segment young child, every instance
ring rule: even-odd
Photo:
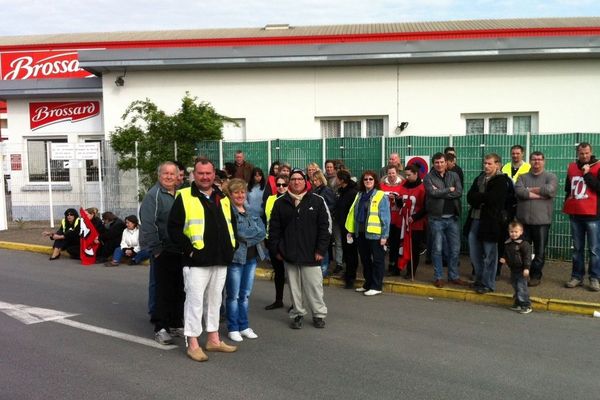
[[[521,223],[517,222],[511,222],[508,228],[509,238],[505,243],[503,256],[500,260],[500,262],[509,266],[511,273],[510,277],[511,283],[515,291],[514,298],[514,304],[509,308],[522,314],[527,314],[532,312],[531,303],[529,297],[527,281],[529,276],[529,268],[531,263],[532,253],[530,244],[522,238],[523,232],[523,227]]]

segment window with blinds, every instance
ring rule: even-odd
[[[364,118],[356,117],[342,117],[338,118],[319,119],[321,135],[324,138],[354,137],[380,137],[385,135],[386,118],[384,117],[379,118],[375,117]]]

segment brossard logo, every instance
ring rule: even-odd
[[[49,102],[29,103],[30,119],[30,127],[32,131],[53,124],[66,121],[77,122],[99,115],[100,111],[100,106],[99,101],[81,101],[77,102]]]
[[[4,53],[1,55],[2,59],[2,80],[10,80],[43,79],[68,78],[85,78],[93,75],[79,67],[78,55],[77,51],[71,51],[67,52],[28,52]]]

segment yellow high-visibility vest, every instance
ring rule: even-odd
[[[66,219],[63,218],[61,222],[61,226],[62,226],[63,233],[66,233]],[[80,218],[76,218],[74,221],[73,228],[74,229],[77,227],[80,221]]]
[[[382,235],[382,224],[378,214],[379,210],[379,204],[385,196],[384,192],[380,190],[376,190],[370,201],[369,214],[367,219],[366,232],[379,235]],[[349,211],[345,224],[346,230],[350,233],[355,233],[355,229],[354,208],[362,194],[358,193]]]
[[[275,200],[281,196],[282,195],[276,194],[274,195],[270,195],[267,199],[266,203],[265,204],[265,214],[267,223],[266,230],[266,236],[268,239],[269,224],[270,218],[274,204]]]
[[[511,177],[512,170],[512,166],[511,162],[509,162],[503,166],[502,171],[505,174],[513,180],[513,183],[516,183],[520,175],[522,175],[530,171],[531,166],[529,163],[525,162],[520,166],[515,175]]]
[[[201,202],[191,194],[191,188],[185,188],[177,191],[177,195],[181,196],[185,211],[185,221],[183,233],[189,238],[194,248],[199,250],[204,248],[205,244],[203,238],[205,227],[205,218],[204,209]],[[221,203],[220,208],[224,215],[227,225],[232,246],[235,248],[236,242],[232,222],[232,217],[230,199],[226,197],[220,200]]]

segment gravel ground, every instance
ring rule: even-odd
[[[556,261],[548,261],[544,269],[544,278],[540,286],[530,288],[530,295],[539,297],[600,303],[600,292],[592,292],[587,290],[587,286],[571,289],[564,288],[564,284],[570,277],[571,267],[570,262]],[[41,234],[44,230],[52,230],[47,222],[27,222],[22,225],[15,223],[9,223],[9,229],[5,231],[0,231],[0,241],[7,241],[51,246],[52,242]],[[433,266],[425,265],[422,260],[417,273],[417,283],[430,283],[433,275]],[[508,269],[503,269],[501,278],[497,283],[497,293],[513,293],[509,281],[509,273]],[[471,270],[469,257],[464,254],[461,258],[461,276],[465,279],[470,278]],[[403,278],[387,277],[388,280],[399,280]],[[268,263],[264,263],[264,267],[270,268]],[[59,229],[57,224],[54,230]]]

